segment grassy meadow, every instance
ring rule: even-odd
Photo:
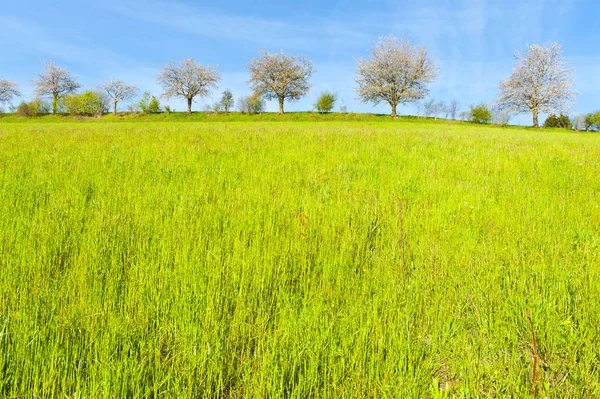
[[[25,121],[6,116],[0,122],[0,397],[13,398],[495,398],[588,398],[600,396],[600,134],[490,127],[439,121],[364,116],[326,117],[313,116],[215,117],[135,119],[117,118],[83,121],[49,117]],[[534,346],[528,310],[537,341]]]

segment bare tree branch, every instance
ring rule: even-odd
[[[460,104],[457,100],[452,100],[448,108],[448,111],[452,119],[455,120],[457,115]]]
[[[387,102],[392,108],[391,116],[396,118],[396,108],[399,103],[403,104],[416,101],[425,97],[429,92],[426,86],[438,75],[438,69],[433,59],[428,56],[427,50],[424,46],[416,47],[408,39],[389,36],[379,38],[368,60],[361,58],[357,60],[356,82],[359,86],[357,91],[362,101],[377,104],[383,101]]]
[[[284,100],[296,101],[308,93],[312,85],[308,82],[314,71],[312,62],[308,58],[292,55],[288,56],[283,53],[273,54],[266,51],[260,51],[261,57],[254,59],[246,66],[249,70],[251,77],[248,82],[253,90],[256,96],[263,96],[268,100],[277,99],[279,103],[279,113],[284,114]]]
[[[137,97],[139,91],[137,86],[130,86],[121,80],[112,80],[103,85],[99,86],[100,89],[106,92],[107,96],[110,98],[114,108],[114,115],[117,116],[117,107],[119,102],[125,102]]]

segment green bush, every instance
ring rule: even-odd
[[[148,114],[153,114],[161,112],[159,100],[154,96],[152,96],[149,92],[145,92],[141,97],[139,102],[138,102],[137,106],[143,113]]]
[[[149,107],[152,96],[149,92],[144,92],[140,98],[139,103],[138,101],[137,107],[141,112],[145,113],[149,113]]]
[[[573,127],[572,123],[569,117],[563,114],[558,115],[552,114],[548,116],[548,117],[544,123],[544,128],[557,128],[572,129]]]
[[[20,103],[15,111],[15,115],[19,117],[34,117],[48,115],[51,111],[51,103],[39,98],[37,98],[32,101],[28,103],[24,102]]]
[[[220,99],[220,104],[222,109],[225,113],[229,113],[234,104],[234,101],[233,94],[230,89],[228,89],[223,92],[221,100]]]
[[[329,92],[322,92],[318,98],[317,103],[314,105],[318,112],[322,113],[326,113],[331,111],[334,107],[337,98],[336,94]]]
[[[600,131],[600,110],[593,112],[586,115],[584,124],[585,128],[586,131],[591,130],[593,130]]]
[[[25,102],[23,102],[19,104],[15,113],[17,117],[31,117],[31,111],[29,106],[30,105]]]
[[[261,96],[251,95],[253,96],[243,96],[238,98],[238,102],[237,106],[239,111],[244,114],[256,114],[263,113],[265,109],[265,104]]]
[[[92,91],[87,91],[80,94],[75,94],[66,96],[61,99],[61,109],[62,107],[67,114],[78,116],[94,116],[101,115],[107,111],[107,101],[105,96],[100,93]]]
[[[148,113],[154,114],[159,113],[161,112],[160,103],[158,99],[154,96],[152,96],[148,108]]]
[[[475,123],[484,124],[489,124],[492,119],[492,113],[486,104],[481,104],[477,105],[470,105],[470,121]]]
[[[52,110],[51,103],[40,98],[36,98],[28,104],[31,116],[41,116],[50,114],[51,110]]]

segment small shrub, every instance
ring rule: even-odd
[[[139,103],[134,103],[136,104],[129,104],[127,108],[127,111],[130,113],[138,113],[142,112],[141,107],[140,109]]]
[[[574,130],[581,131],[585,130],[586,129],[585,124],[586,115],[576,115],[571,118],[572,125]]]
[[[221,107],[227,115],[233,106],[234,102],[233,94],[230,89],[228,89],[223,92],[220,102]]]
[[[155,114],[161,112],[161,107],[158,98],[152,95],[148,92],[144,92],[136,106],[137,109],[146,114]]]
[[[492,112],[492,122],[497,125],[505,127],[508,126],[509,123],[512,116],[509,110],[502,109],[496,106],[491,110]]]
[[[223,106],[221,102],[215,102],[212,107],[212,112],[216,114],[223,112]]]
[[[153,114],[160,113],[161,111],[160,103],[158,99],[154,96],[152,96],[148,106],[148,111],[146,112]]]
[[[467,121],[471,120],[472,117],[470,112],[468,111],[463,111],[459,113],[459,119],[463,121]]]
[[[76,116],[95,116],[102,115],[107,109],[107,101],[105,96],[101,93],[91,91],[87,91],[83,93],[65,96],[61,100],[61,106],[68,114]]]
[[[337,98],[336,94],[326,91],[321,93],[315,105],[315,107],[319,113],[326,113],[331,111],[334,107]]]
[[[34,117],[46,115],[50,114],[52,110],[52,104],[47,101],[40,98],[36,98],[28,104],[29,107],[30,115]]]
[[[486,104],[480,104],[478,105],[471,105],[470,110],[470,121],[475,123],[484,124],[489,124],[492,119],[492,113]]]
[[[152,95],[148,92],[144,92],[139,101],[137,104],[137,109],[144,113],[149,113],[150,105],[150,103],[152,99]]]
[[[256,114],[264,112],[265,108],[265,104],[261,96],[252,95],[254,96],[243,96],[238,99],[237,106],[239,111],[244,114]]]
[[[30,108],[28,104],[24,102],[23,102],[19,104],[15,113],[17,117],[27,117],[27,118],[32,116]]]
[[[548,117],[544,123],[544,128],[561,128],[570,130],[574,127],[569,117],[563,114],[558,115],[552,114],[548,116]]]
[[[584,126],[586,131],[590,130],[594,130],[599,131],[600,129],[600,110],[590,113],[585,116]]]

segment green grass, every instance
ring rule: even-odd
[[[54,118],[15,123],[11,116],[0,121],[0,398],[53,397],[121,398],[138,397],[364,398],[531,397],[532,337],[525,310],[530,310],[538,343],[537,397],[566,398],[598,397],[600,386],[600,135],[497,128],[419,120],[366,117],[363,121],[315,120],[252,122],[248,119],[176,123],[96,121],[85,123]]]

